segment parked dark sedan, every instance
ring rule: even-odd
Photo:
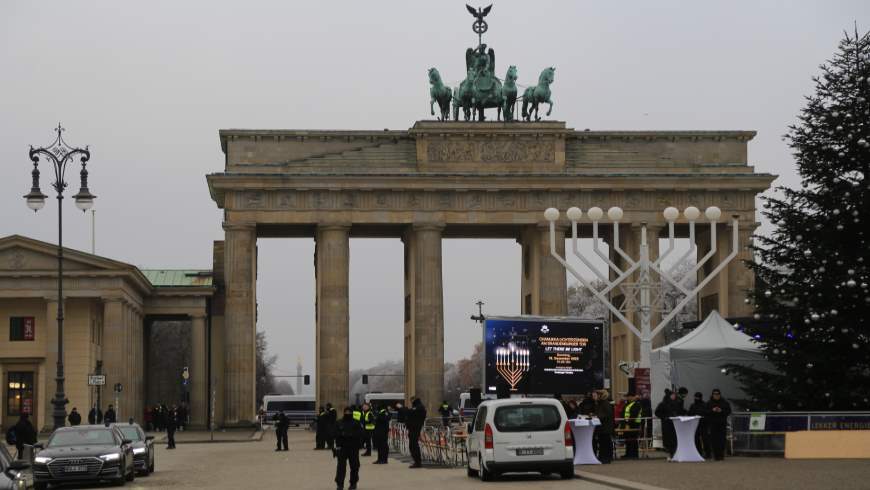
[[[39,444],[34,446],[40,451],[35,456],[32,468],[36,489],[45,489],[50,484],[77,482],[109,481],[121,485],[135,478],[132,441],[125,438],[117,427],[109,427],[98,425],[59,428],[53,433],[44,448]]]
[[[139,474],[146,476],[155,470],[155,451],[153,445],[154,436],[147,436],[139,424],[120,423],[112,425],[118,428],[125,439],[132,441],[133,449],[133,457],[135,469]]]
[[[33,481],[32,476],[29,470],[30,465],[27,461],[13,459],[11,455],[4,445],[0,444],[0,490],[28,490],[33,488]]]

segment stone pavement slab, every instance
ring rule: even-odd
[[[610,465],[577,466],[578,473],[609,476],[674,490],[692,490],[704,488],[718,488],[732,490],[813,490],[817,489],[870,490],[870,462],[863,460],[789,460],[773,457],[732,457],[720,462],[710,461],[699,463],[671,463],[661,460],[616,461]]]

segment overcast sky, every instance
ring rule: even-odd
[[[464,75],[464,50],[477,42],[463,1],[325,2],[256,1],[40,2],[3,0],[0,11],[0,235],[17,233],[52,242],[56,241],[56,202],[34,216],[21,197],[30,187],[28,145],[50,144],[53,127],[62,120],[69,143],[92,146],[91,189],[97,197],[97,253],[146,268],[211,268],[211,240],[222,239],[221,214],[209,196],[204,175],[224,169],[217,131],[222,128],[403,129],[428,116],[427,68],[436,66],[446,81],[455,82]],[[797,185],[792,158],[780,138],[799,110],[819,64],[832,55],[844,29],[852,30],[854,21],[870,27],[870,1],[584,2],[496,1],[484,40],[496,50],[497,72],[516,64],[521,84],[532,85],[543,67],[556,66],[553,117],[579,129],[752,129],[760,133],[749,145],[750,162],[759,171],[780,174],[777,184]],[[509,240],[445,240],[444,247],[446,360],[465,357],[481,332],[468,319],[479,297],[491,314],[519,314],[519,245]],[[302,356],[306,372],[313,372],[314,332],[313,239],[260,239],[259,319],[283,372],[295,372],[296,356]],[[400,240],[359,239],[351,241],[351,367],[358,368],[402,356],[402,257]],[[90,220],[66,201],[66,245],[90,251]]]

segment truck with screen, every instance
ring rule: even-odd
[[[605,366],[604,343],[605,337],[605,320],[590,320],[566,317],[519,316],[515,317],[486,317],[484,324],[484,393],[488,395],[496,394],[502,397],[530,395],[580,394],[604,387]]]

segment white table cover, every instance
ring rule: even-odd
[[[703,458],[698,452],[695,443],[695,435],[701,416],[680,416],[670,418],[673,422],[677,438],[677,446],[675,454],[671,460],[677,462],[704,462]]]
[[[591,419],[579,418],[571,421],[570,425],[574,441],[574,465],[602,464],[596,457],[593,448],[593,436],[595,426],[601,425],[600,419],[596,418]]]

